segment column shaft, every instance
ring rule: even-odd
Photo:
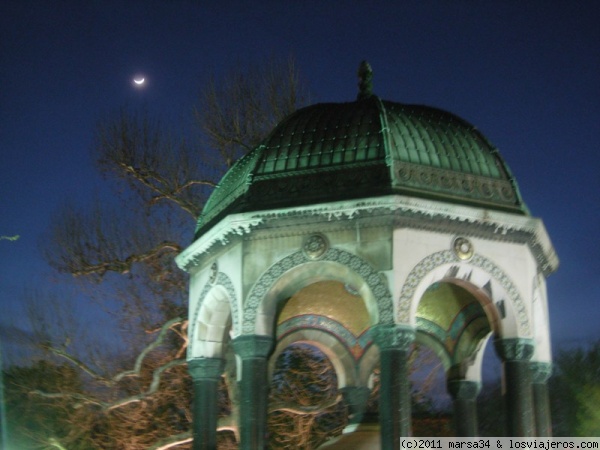
[[[532,382],[536,435],[540,437],[548,437],[552,436],[552,432],[550,412],[549,396],[548,392],[547,381],[552,372],[552,364],[549,362],[541,362],[537,361],[530,363]]]
[[[529,361],[522,361],[513,360],[504,362],[506,389],[507,431],[509,436],[522,437],[529,437],[534,436],[533,405],[533,401],[529,370]]]
[[[546,383],[533,383],[533,389],[534,401],[535,417],[536,435],[540,437],[548,437],[552,436],[552,431],[550,413],[550,408],[548,391]]]
[[[380,384],[379,417],[381,432],[381,450],[397,450],[400,446],[400,437],[408,437],[411,433],[411,403],[410,384],[408,376],[408,359],[409,351],[415,335],[414,329],[392,325],[378,325],[372,329],[374,340],[380,349]]]
[[[219,382],[223,367],[223,361],[218,358],[199,358],[188,361],[188,369],[192,377],[193,383],[193,393],[194,395],[192,407],[193,421],[192,427],[193,435],[193,450],[216,450],[216,444],[218,413],[218,396]]]
[[[269,384],[268,375],[268,355],[272,352],[273,340],[270,336],[250,335],[237,336],[233,341],[233,346],[236,354],[242,359],[240,389],[240,433],[241,443],[240,450],[261,450],[267,447],[267,413]]]
[[[533,354],[533,343],[528,339],[515,338],[513,339],[504,339],[495,341],[496,349],[503,360],[505,384],[505,398],[507,422],[507,436],[524,437],[535,436],[532,385],[531,387],[530,366],[529,360]]]
[[[474,437],[478,435],[478,422],[476,404],[476,399],[480,389],[480,383],[473,381],[461,379],[462,380],[449,380],[447,384],[448,390],[453,399],[454,415],[454,425],[457,437]]]
[[[193,412],[193,450],[216,450],[217,416],[218,382],[211,380],[200,380],[193,383],[194,391]]]
[[[241,445],[241,449],[252,450],[262,449],[266,448],[268,388],[269,384],[267,378],[267,361],[263,358],[244,358],[242,362],[242,378],[240,384],[240,411],[241,425],[240,429]]]

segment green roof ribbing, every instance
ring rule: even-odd
[[[198,222],[197,236],[225,214],[244,211],[261,210],[354,198],[397,193],[520,213],[528,213],[508,168],[495,148],[475,127],[454,115],[435,108],[384,101],[372,94],[355,102],[318,104],[301,109],[284,119],[259,146],[241,159],[227,172],[209,199]]]

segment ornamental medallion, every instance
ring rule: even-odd
[[[454,241],[453,245],[453,249],[457,257],[461,260],[468,260],[473,256],[474,252],[473,246],[471,242],[467,239],[462,237],[457,237]]]
[[[308,236],[305,240],[303,246],[303,251],[306,256],[310,259],[315,260],[320,258],[326,252],[329,247],[328,241],[324,235],[319,233]]]

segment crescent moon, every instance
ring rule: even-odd
[[[138,85],[140,85],[144,83],[145,79],[146,78],[142,78],[140,79],[139,80],[137,79],[132,80]]]

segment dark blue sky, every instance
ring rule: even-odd
[[[22,306],[18,298],[25,286],[46,286],[49,271],[38,252],[39,237],[56,208],[67,199],[82,203],[104,188],[93,168],[90,151],[95,121],[122,106],[144,107],[173,121],[188,121],[197,92],[210,73],[222,73],[237,62],[292,55],[312,90],[314,101],[352,101],[356,95],[356,72],[359,61],[367,58],[374,70],[374,91],[383,98],[400,102],[426,104],[454,112],[477,126],[499,149],[518,180],[524,198],[534,215],[542,217],[561,260],[561,267],[548,281],[552,332],[555,348],[600,338],[600,237],[600,160],[598,153],[600,126],[600,12],[597,1],[512,1],[438,0],[365,2],[361,1],[243,2],[147,1],[5,0],[0,4],[0,234],[22,236],[17,242],[0,241],[0,324],[24,327]],[[134,89],[130,81],[137,72],[146,75],[147,85],[144,90]]]

